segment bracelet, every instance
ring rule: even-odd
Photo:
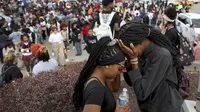
[[[135,59],[131,59],[130,62],[133,62],[138,61],[138,58],[133,58]]]
[[[131,59],[130,62],[133,66],[134,65],[138,64],[138,58],[134,58],[136,59]]]
[[[134,61],[136,62],[131,62],[132,65],[134,65],[138,64],[138,61]]]

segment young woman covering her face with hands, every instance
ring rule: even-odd
[[[137,97],[139,107],[142,112],[180,112],[183,101],[176,87],[178,85],[177,68],[181,67],[179,64],[179,60],[177,56],[178,52],[171,43],[165,36],[158,32],[150,26],[138,23],[128,23],[121,28],[118,35],[118,43],[122,51],[125,53],[128,60],[128,66],[129,64],[128,72],[123,75],[127,83],[133,87]]]

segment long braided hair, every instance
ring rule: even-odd
[[[177,72],[178,79],[178,83],[180,82],[181,78],[180,73],[182,69],[182,67],[180,63],[180,61],[178,57],[179,53],[179,50],[174,46],[172,44],[168,39],[168,38],[161,33],[155,30],[155,29],[148,25],[132,22],[133,23],[124,24],[126,25],[122,26],[117,36],[117,38],[122,40],[125,45],[128,46],[132,43],[135,45],[141,44],[144,40],[148,39],[159,46],[167,49],[171,54],[173,59],[173,63],[176,68]]]
[[[100,62],[111,59],[112,57],[116,56],[117,53],[121,52],[121,51],[116,44],[114,44],[110,46],[111,40],[109,37],[103,37],[98,41],[96,46],[95,48],[90,55],[88,60],[84,67],[83,68],[76,83],[74,88],[73,99],[73,103],[77,111],[83,109],[83,93],[85,85],[85,84],[93,72],[95,68],[99,65],[99,61]]]

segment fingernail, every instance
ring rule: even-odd
[[[130,45],[133,46],[132,42]]]

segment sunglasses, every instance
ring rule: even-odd
[[[126,67],[126,66],[122,64],[117,64],[120,65],[120,69],[118,69],[124,73],[127,72]]]

